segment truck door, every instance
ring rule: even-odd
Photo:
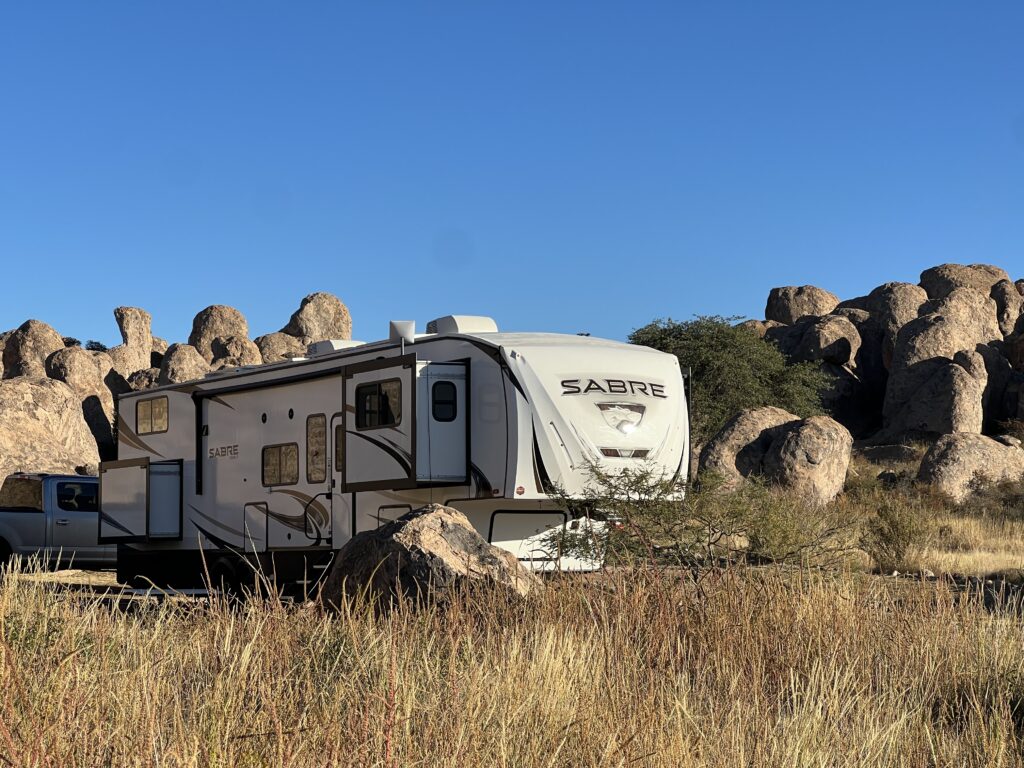
[[[416,487],[416,355],[410,354],[401,357],[356,364],[346,368],[344,379],[345,441],[343,451],[343,491],[392,490]]]
[[[59,558],[63,565],[72,560],[94,562],[111,558],[113,548],[100,545],[98,541],[98,485],[95,481],[62,480],[53,484],[53,497],[46,507],[52,510],[49,546],[51,561]]]
[[[468,382],[466,363],[421,363],[418,380],[419,411],[417,463],[417,474],[420,481],[438,484],[468,484],[468,427],[469,423],[467,386]]]

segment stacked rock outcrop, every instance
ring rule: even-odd
[[[858,438],[874,445],[918,438],[938,442],[933,463],[942,470],[922,468],[922,478],[948,477],[954,464],[985,463],[977,456],[993,456],[999,479],[1023,473],[1016,470],[1017,453],[983,435],[999,433],[1007,421],[1024,419],[1024,280],[1013,281],[1004,270],[987,264],[946,264],[924,270],[918,284],[884,283],[865,296],[841,301],[828,291],[812,286],[789,286],[770,290],[763,321],[748,321],[743,325],[775,344],[791,362],[815,361],[831,372],[836,383],[825,399],[826,409]],[[962,496],[963,482],[935,481],[954,490],[953,496]]]
[[[115,457],[113,421],[116,397],[127,392],[197,379],[213,371],[228,368],[266,364],[304,355],[308,344],[324,339],[349,339],[351,334],[351,320],[345,304],[329,293],[314,293],[304,299],[283,330],[251,341],[247,321],[239,310],[218,304],[196,314],[188,344],[170,344],[152,334],[152,317],[143,308],[118,307],[113,312],[123,343],[108,350],[82,348],[76,340],[64,337],[48,324],[32,319],[13,330],[0,333],[0,479],[14,471],[95,472],[98,461]]]

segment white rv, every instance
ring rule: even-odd
[[[613,469],[650,461],[663,472],[685,478],[688,466],[688,416],[683,380],[676,357],[644,347],[580,336],[534,333],[501,333],[489,317],[449,316],[429,323],[427,334],[414,334],[412,323],[392,322],[389,340],[371,343],[325,341],[311,346],[305,358],[214,373],[201,380],[120,396],[117,417],[118,460],[101,464],[100,542],[118,544],[119,577],[126,582],[152,582],[184,587],[200,583],[205,572],[226,580],[245,573],[244,559],[280,581],[307,581],[353,536],[431,501],[459,508],[489,542],[509,550],[532,568],[589,568],[595,563],[559,557],[547,544],[551,527],[579,525],[546,492],[554,486],[576,495],[585,487],[591,462]]]

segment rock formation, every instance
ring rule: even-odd
[[[1024,475],[1024,453],[1019,444],[1008,444],[980,434],[951,434],[940,437],[928,451],[922,460],[918,474],[918,480],[930,484],[956,501],[962,501],[970,494],[973,484],[979,481],[993,481],[1020,480]]]
[[[497,585],[523,597],[543,586],[538,577],[524,568],[513,554],[487,543],[460,511],[439,505],[430,505],[409,513],[376,529],[358,533],[340,550],[321,590],[321,598],[327,605],[340,606],[345,595],[354,595],[365,591],[377,598],[388,602],[399,596],[415,600],[424,599],[430,594],[443,599],[445,589],[475,583]]]
[[[0,381],[0,456],[0,478],[17,471],[61,473],[96,472],[100,460],[96,442],[83,415],[81,396],[67,384],[47,378],[21,376]]]
[[[175,384],[200,379],[210,372],[210,364],[195,347],[187,344],[172,344],[164,355],[158,378],[158,385]]]
[[[56,351],[65,348],[63,337],[49,325],[36,320],[29,320],[8,336],[3,349],[3,375],[5,379],[24,376],[37,377],[46,377],[45,363],[47,358]]]
[[[234,337],[248,339],[248,324],[244,316],[236,309],[223,305],[212,305],[202,310],[195,316],[188,342],[209,364],[214,361],[213,343],[217,337],[225,338]]]

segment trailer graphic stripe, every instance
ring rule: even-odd
[[[204,519],[213,525],[235,536],[244,537],[242,532],[234,529],[223,523],[207,515],[191,504],[188,504],[190,509]]]
[[[411,464],[397,451],[387,444],[377,441],[362,433],[356,432],[348,432],[349,436],[362,438],[380,449],[389,455],[411,476],[412,472]]]
[[[136,535],[136,534],[120,523],[105,513],[100,512],[100,517],[103,523],[132,536]]]
[[[138,436],[128,425],[121,414],[118,414],[118,430],[119,438],[122,439],[132,447],[142,451],[148,452],[163,458],[163,454],[156,451]]]

